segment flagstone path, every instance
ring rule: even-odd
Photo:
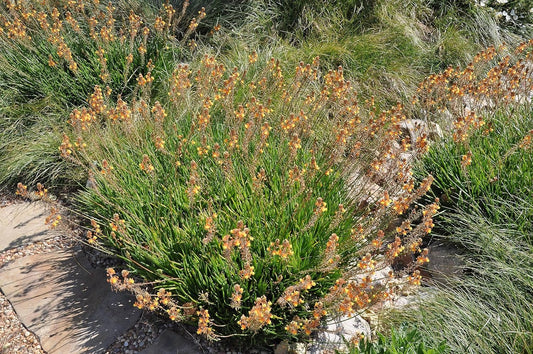
[[[62,232],[49,230],[45,223],[48,212],[46,206],[39,202],[27,203],[3,203],[0,208],[0,311],[0,352],[51,353],[133,353],[139,351],[132,349],[127,337],[139,327],[141,312],[132,306],[132,295],[113,292],[106,282],[105,268],[93,266],[79,245]],[[202,353],[201,349],[190,339],[170,330],[166,329],[143,349],[142,353]],[[23,333],[6,333],[10,329]],[[18,319],[21,324],[12,324]]]

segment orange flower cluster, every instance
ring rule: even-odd
[[[249,54],[248,59],[249,64],[253,64],[257,62],[258,58],[258,55],[256,51],[251,51],[253,52]]]
[[[357,264],[357,268],[361,269],[362,270],[373,270],[375,267],[377,262],[373,259],[371,254],[369,253],[368,253],[363,257],[361,258]]]
[[[200,334],[205,336],[208,338],[214,338],[214,332],[212,326],[211,328],[210,316],[207,309],[202,309],[198,311],[197,312],[198,317],[199,315],[197,334]]]
[[[23,184],[20,182],[18,182],[17,185],[17,189],[15,193],[15,194],[20,196],[23,197],[28,197],[28,193],[27,186]]]
[[[189,200],[190,203],[193,204],[196,196],[199,194],[201,189],[197,163],[193,160],[190,165],[190,174],[188,184],[187,193]]]
[[[292,308],[296,307],[304,303],[303,299],[300,298],[301,293],[310,289],[316,284],[308,274],[306,277],[301,279],[298,284],[286,288],[282,296],[281,295],[275,303],[282,307],[289,306]]]
[[[217,213],[212,213],[212,215],[207,217],[205,221],[204,230],[207,232],[205,238],[201,241],[205,244],[209,243],[214,237],[216,232],[216,220],[218,216]]]
[[[84,107],[80,110],[74,109],[69,116],[69,122],[75,129],[84,131],[88,129],[97,121],[97,117],[95,113],[92,109],[88,109]],[[67,155],[71,155],[68,152]]]
[[[533,39],[521,44],[515,50],[515,60],[508,56],[502,56],[505,50],[505,46],[491,47],[475,56],[472,62],[463,70],[451,67],[439,74],[429,76],[419,87],[412,103],[419,103],[422,109],[432,114],[436,112],[447,112],[458,118],[453,123],[453,137],[456,142],[466,142],[470,135],[484,126],[485,122],[480,116],[484,111],[492,109],[497,105],[501,107],[524,103],[531,99],[531,87],[533,80],[531,73],[531,65],[533,61]],[[461,166],[466,167],[470,163],[467,155],[462,157]],[[485,133],[491,132],[492,128],[485,129]]]
[[[122,234],[125,234],[125,220],[121,219],[117,213],[115,213],[111,222],[109,222],[109,226],[113,232],[118,232]]]
[[[107,268],[107,278],[108,276],[107,282],[111,284],[112,288],[116,290],[130,290],[135,282],[133,278],[129,277],[129,271],[125,270],[121,271],[122,280],[117,276],[115,270],[112,268]],[[139,297],[138,297],[136,301],[145,301]],[[143,307],[140,305],[133,305],[139,308]]]
[[[59,213],[59,209],[53,206],[50,209],[50,213],[45,220],[45,224],[50,226],[49,227],[52,229],[56,228],[61,220],[63,218],[62,217]]]
[[[323,201],[324,200],[320,197],[318,197],[316,202],[315,205],[315,209],[314,214],[319,215],[327,211],[327,203]]]
[[[411,285],[416,286],[420,286],[422,278],[422,277],[419,270],[415,270],[412,274],[408,276],[408,280]]]
[[[433,217],[437,212],[439,208],[439,199],[437,198],[434,203],[430,205],[422,212],[423,218],[422,224],[420,225],[424,227],[424,233],[429,234],[434,226],[433,221]]]
[[[287,259],[293,255],[294,253],[292,246],[289,241],[290,240],[285,239],[280,245],[280,239],[276,239],[276,241],[275,242],[271,242],[269,248],[268,246],[267,251],[271,253],[273,256],[277,256],[282,257],[280,258],[284,260]]]
[[[149,174],[150,174],[154,173],[155,169],[153,165],[152,165],[148,156],[149,155],[144,154],[143,157],[143,159],[141,163],[139,163],[139,166],[141,170]]]
[[[4,28],[7,30],[7,34],[8,38],[18,40],[31,40],[31,38],[27,32],[27,28],[20,18],[15,18],[11,21],[5,20],[4,24]]]
[[[251,278],[255,274],[253,265],[252,264],[252,255],[250,250],[251,242],[253,239],[250,235],[250,230],[245,226],[243,221],[238,221],[237,228],[230,230],[231,235],[225,235],[222,240],[222,248],[226,259],[230,260],[233,248],[238,248],[242,259],[244,263],[244,267],[239,273],[242,279],[246,280]]]
[[[183,97],[187,89],[191,88],[192,84],[190,80],[191,71],[188,64],[179,64],[176,69],[174,69],[172,76],[170,80],[170,87],[169,92],[170,100],[176,104],[178,103],[179,99]]]
[[[485,123],[482,117],[478,116],[473,112],[470,112],[467,116],[463,117],[458,117],[456,121],[453,123],[455,130],[453,136],[454,141],[458,142],[462,142],[466,140],[472,131],[476,130],[483,126]]]
[[[403,250],[404,250],[404,246],[402,245],[402,241],[400,237],[396,236],[395,241],[387,245],[388,250],[387,255],[387,257],[394,258],[398,257]]]
[[[242,315],[238,323],[241,327],[242,331],[247,329],[255,332],[267,325],[271,324],[271,320],[272,316],[271,311],[271,302],[267,301],[266,296],[261,297],[257,298],[254,305],[250,311],[248,316]]]
[[[243,290],[238,283],[234,285],[234,290],[231,297],[231,305],[230,305],[232,308],[238,310],[239,308],[240,310],[243,291]]]
[[[472,153],[473,152],[469,151],[466,153],[468,154],[462,155],[461,160],[461,165],[464,169],[472,163]]]
[[[303,329],[303,333],[308,336],[314,331],[317,330],[320,325],[320,320],[315,318],[309,319],[302,319],[298,316],[295,316],[291,322],[286,326],[285,325],[285,330],[292,335],[298,335]]]
[[[113,122],[120,121],[127,122],[131,120],[132,116],[132,112],[128,104],[121,99],[121,97],[118,97],[117,100],[116,107],[110,109],[108,113],[108,118]]]
[[[340,256],[337,251],[338,246],[339,238],[334,232],[329,238],[326,244],[326,248],[324,252],[323,260],[322,265],[325,269],[331,269],[336,266],[339,260],[340,260]]]

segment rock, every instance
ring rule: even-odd
[[[49,213],[44,202],[34,202],[32,203],[26,203],[12,204],[0,209],[0,252],[34,242],[42,240],[58,235],[58,231],[51,231],[45,223],[45,220]]]
[[[410,138],[412,146],[414,146],[418,138],[422,136],[423,134],[427,134],[428,138],[432,140],[436,140],[442,138],[443,134],[442,130],[438,124],[434,122],[427,122],[423,120],[417,119],[408,119],[400,122],[400,127],[403,136],[407,136]]]
[[[348,197],[359,202],[367,205],[375,202],[380,199],[383,195],[384,191],[385,190],[371,180],[360,171],[358,169],[354,169],[354,170],[347,179]]]
[[[274,354],[287,354],[289,351],[289,345],[287,341],[283,341],[276,346],[274,350]]]
[[[454,278],[456,279],[463,274],[465,263],[462,258],[460,250],[451,245],[439,242],[436,242],[428,246],[429,252],[428,256],[430,261],[425,267],[425,269],[429,274],[430,282],[437,283],[447,283]]]
[[[307,348],[306,344],[300,342],[296,342],[298,343],[291,344],[288,351],[289,354],[306,354],[307,352]]]
[[[113,343],[118,336],[135,324],[141,313],[132,306],[133,297],[126,293],[113,293],[106,281],[105,269],[93,268],[80,250],[72,248],[64,250],[37,254],[21,258],[0,269],[0,287],[15,309],[22,323],[39,337],[43,349],[48,353],[100,353]]]
[[[147,348],[140,352],[140,354],[191,354],[202,353],[201,348],[195,344],[191,338],[187,338],[182,335],[175,332],[167,329],[161,333],[154,343]]]
[[[370,324],[362,318],[360,316],[350,317],[343,316],[329,321],[326,325],[326,328],[318,333],[317,337],[309,348],[307,353],[316,354],[328,352],[343,351],[349,350],[345,343],[352,341],[351,340],[363,334],[366,338],[370,338],[371,334]]]

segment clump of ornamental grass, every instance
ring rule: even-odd
[[[418,312],[405,312],[392,318],[394,322],[407,321],[415,323],[418,330],[429,345],[435,345],[445,340],[451,352],[474,353],[499,352],[520,353],[529,353],[533,351],[533,318],[530,309],[533,302],[531,270],[533,266],[531,255],[533,251],[530,232],[520,230],[521,226],[510,219],[496,222],[485,215],[482,210],[475,208],[458,208],[446,214],[444,218],[439,218],[439,224],[444,223],[449,234],[445,236],[448,240],[457,243],[467,251],[469,256],[464,258],[466,269],[469,275],[451,282],[449,286],[436,292],[434,298],[425,301]],[[531,213],[531,205],[522,204],[516,207],[516,212]]]
[[[120,275],[108,269],[108,280],[115,289],[133,291],[138,308],[158,311],[173,320],[197,324],[199,333],[210,339],[237,338],[240,346],[309,338],[327,318],[354,315],[379,302],[386,301],[403,288],[419,285],[422,277],[416,267],[427,261],[427,251],[421,249],[421,238],[433,228],[432,218],[439,206],[411,207],[431,187],[431,176],[416,187],[409,162],[400,155],[411,146],[418,154],[428,148],[427,136],[400,144],[400,122],[405,119],[401,105],[379,113],[371,100],[360,105],[351,83],[344,79],[342,68],[321,74],[317,57],[311,64],[300,63],[289,77],[275,58],[264,63],[258,62],[254,51],[240,67],[227,68],[209,54],[189,63],[177,64],[168,82],[139,80],[132,99],[112,101],[113,93],[96,85],[86,107],[73,110],[69,119],[73,134],[65,134],[59,150],[64,158],[87,169],[91,187],[79,194],[78,205],[92,221],[87,233],[87,242],[123,258],[129,268]],[[413,255],[413,262],[379,280],[373,274],[403,256]],[[151,99],[151,87],[157,83],[168,90],[159,102]],[[405,221],[396,228],[392,222],[403,214]],[[151,285],[134,282],[135,277]]]
[[[195,44],[192,37],[205,12],[200,11],[187,27],[180,24],[187,10],[188,2],[184,2],[182,10],[177,10],[167,3],[158,10],[137,3],[107,2],[96,1],[28,1],[20,2],[4,1],[0,6],[0,94],[5,102],[0,109],[0,135],[2,142],[0,153],[0,164],[5,166],[0,173],[0,182],[11,184],[22,178],[29,182],[44,181],[55,183],[69,183],[67,176],[79,180],[79,173],[68,173],[72,166],[61,162],[54,146],[61,141],[61,132],[66,129],[67,112],[74,107],[83,104],[96,84],[113,93],[113,99],[130,97],[139,80],[151,80],[145,66],[150,61],[153,66],[152,71],[160,75],[166,75],[168,63],[186,57]]]
[[[15,89],[19,98],[28,100],[53,97],[60,103],[69,106],[83,104],[95,85],[108,86],[115,94],[126,98],[132,91],[140,74],[146,75],[146,63],[151,59],[156,72],[165,72],[165,66],[170,59],[185,55],[172,41],[187,42],[205,14],[203,10],[192,20],[184,34],[178,31],[178,26],[188,6],[186,1],[181,11],[177,11],[169,4],[164,4],[159,11],[133,3],[129,5],[113,2],[103,3],[96,1],[26,2],[15,3],[10,1],[4,2],[0,8],[0,40],[4,49],[0,57],[1,90]]]
[[[497,223],[504,223],[511,219],[521,230],[533,232],[532,222],[533,209],[526,207],[533,204],[533,196],[531,188],[533,184],[533,156],[532,152],[533,142],[533,121],[531,115],[531,107],[516,107],[511,111],[504,107],[485,119],[489,130],[481,129],[468,138],[467,144],[456,143],[451,138],[434,145],[422,161],[422,169],[437,175],[433,188],[433,193],[444,196],[447,205],[453,208],[478,208],[491,220]]]

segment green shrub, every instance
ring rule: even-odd
[[[470,208],[482,211],[487,218],[496,223],[504,223],[510,219],[525,231],[532,231],[533,208],[526,207],[533,204],[533,196],[531,188],[533,184],[533,156],[530,143],[533,127],[533,112],[529,106],[510,109],[502,109],[485,118],[485,126],[470,137],[463,143],[456,143],[450,138],[432,146],[423,160],[423,172],[435,175],[434,193],[442,198],[446,205],[453,209],[457,207],[463,210]]]
[[[80,193],[77,204],[94,223],[88,234],[89,243],[98,242],[125,261],[133,274],[152,284],[152,294],[132,282],[128,272],[121,278],[109,269],[109,281],[118,289],[127,289],[137,294],[136,306],[165,312],[171,319],[198,323],[198,332],[212,339],[228,337],[241,340],[235,345],[264,344],[306,337],[318,328],[325,317],[340,314],[350,315],[390,296],[393,284],[420,284],[420,275],[416,271],[407,278],[370,287],[371,277],[354,279],[356,274],[365,274],[374,267],[383,267],[399,255],[420,250],[420,237],[431,230],[435,205],[411,213],[412,226],[398,231],[389,225],[395,214],[402,213],[430,187],[430,178],[415,190],[406,162],[399,158],[399,149],[392,142],[400,134],[398,122],[404,119],[399,106],[383,113],[375,112],[371,102],[362,107],[356,101],[353,89],[344,78],[341,69],[325,74],[321,83],[317,59],[313,64],[297,66],[294,74],[288,77],[274,58],[263,65],[252,52],[248,63],[229,71],[213,57],[206,55],[191,63],[177,65],[169,84],[169,103],[149,102],[141,97],[150,97],[148,85],[139,88],[139,97],[131,104],[110,102],[98,88],[89,101],[85,117],[79,109],[70,116],[74,136],[65,136],[60,148],[64,158],[87,167],[95,186]],[[370,191],[371,181],[379,179],[383,189]],[[357,186],[350,195],[346,183]],[[417,261],[425,262],[424,252]]]

